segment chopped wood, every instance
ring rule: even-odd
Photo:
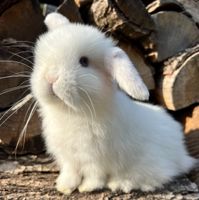
[[[149,90],[151,90],[155,89],[155,85],[153,75],[154,72],[152,66],[148,65],[144,59],[144,55],[135,47],[133,47],[130,45],[126,43],[122,42],[120,42],[119,45],[127,54],[131,60],[133,64],[134,64],[142,78]]]
[[[27,69],[21,64],[17,63],[14,61],[3,61],[2,63],[0,59],[0,69],[1,67],[0,74],[0,92],[1,96],[0,101],[0,108],[6,108],[10,106],[15,102],[24,96],[27,89],[29,88],[24,85],[28,84],[28,78],[24,77],[21,75],[14,75],[21,72],[23,72]],[[4,79],[3,77],[9,77]]]
[[[14,5],[17,1],[20,1],[18,0],[11,0],[13,1],[7,0],[1,0],[0,3],[0,15],[6,10],[10,7]]]
[[[90,13],[90,20],[93,24],[97,25],[100,29],[109,33],[116,34],[120,34],[128,38],[136,38],[148,35],[154,30],[154,25],[153,21],[150,16],[147,12],[143,4],[140,0],[130,0],[132,1],[125,0],[123,1],[119,0],[113,1],[115,0],[95,0],[91,6]]]
[[[174,56],[178,53],[186,49],[195,45],[199,42],[199,30],[195,23],[190,18],[185,15],[181,13],[175,12],[169,12],[165,11],[163,12],[159,12],[155,14],[151,15],[155,23],[156,29],[157,31],[155,36],[153,39],[153,43],[157,44],[156,45],[155,47],[149,55],[150,59],[154,62],[160,62],[170,57]],[[154,47],[153,45],[152,48]]]
[[[32,70],[32,57],[33,55],[31,42],[22,42],[11,39],[7,39],[0,42],[0,93],[2,94],[0,100],[0,107],[2,112],[0,114],[0,147],[4,149],[6,152],[11,154],[14,151],[21,132],[23,132],[23,128],[25,125],[25,120],[27,120],[29,115],[31,111],[31,104],[34,105],[29,101],[33,98],[31,94],[25,95],[30,92],[29,86],[29,82],[30,74]],[[34,114],[27,128],[27,131],[24,131],[26,134],[25,140],[21,140],[18,146],[17,152],[18,154],[29,153],[41,153],[44,149],[40,134],[41,130],[40,127],[40,123],[36,114]]]
[[[199,78],[199,44],[195,47],[187,50],[186,52],[179,55],[166,62],[165,63],[164,69],[159,82],[158,87],[158,93],[159,101],[170,110],[177,110],[188,106],[195,103],[199,102],[199,86],[198,82]]]
[[[187,110],[187,111],[183,117],[184,119],[184,127],[186,135],[185,134],[186,142],[187,146],[190,154],[196,158],[199,159],[199,105],[196,105],[188,109]],[[197,168],[196,166],[192,171],[190,175],[191,180],[198,184],[199,186],[199,164]]]
[[[92,0],[74,0],[78,7],[81,7],[92,3],[94,1]]]
[[[0,16],[0,40],[8,38],[12,38],[23,41],[35,41],[39,34],[43,33],[45,30],[44,21],[43,23],[44,18],[42,15],[39,4],[37,0],[26,0],[10,1],[7,3],[8,1],[4,0],[3,1],[3,3],[7,2],[6,6],[5,6]],[[1,2],[0,5],[2,4]]]
[[[183,11],[184,9],[182,5],[183,4],[181,4],[176,0],[154,0],[154,1],[147,5],[146,8],[149,13],[154,13],[160,11],[165,11],[163,10],[169,11],[167,10],[172,11]]]
[[[29,43],[20,42],[13,40],[9,39],[11,40],[3,40],[0,44],[0,98],[0,108],[7,108],[20,99],[25,96],[29,89],[29,77],[31,72],[32,62],[32,46],[29,45]]]
[[[191,108],[189,113],[185,118],[184,129],[186,134],[190,134],[192,131],[196,131],[197,129],[198,135],[198,142],[199,140],[199,105],[195,106],[192,110]],[[198,159],[199,157],[199,142],[198,144]]]
[[[193,156],[199,159],[199,104],[194,104],[190,106],[185,108],[178,111],[173,112],[174,117],[179,121],[182,123],[185,135],[185,141],[188,148],[189,153]],[[199,169],[198,167],[198,171],[199,173]]]
[[[197,0],[176,0],[179,2],[183,5],[187,13],[191,16],[192,16],[193,20],[197,23],[199,24],[199,1]]]
[[[34,112],[29,122],[26,130],[23,130],[34,106],[34,100],[33,102],[32,100],[28,102],[23,106],[14,110],[12,108],[0,113],[0,145],[1,149],[3,147],[4,151],[5,151],[11,154],[16,152],[17,154],[36,153],[41,153],[44,149],[43,140],[42,142],[41,135],[41,124],[37,114],[37,112]],[[24,136],[24,137],[20,136],[23,132]]]
[[[74,0],[69,0],[71,1],[65,0],[64,0],[62,4],[58,7],[56,11],[60,13],[69,19],[69,21],[74,22],[83,22],[83,21],[80,14],[79,9],[79,8],[75,2]]]

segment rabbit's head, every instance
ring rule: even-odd
[[[104,34],[94,27],[86,25],[71,23],[63,16],[57,13],[51,13],[46,17],[45,22],[48,28],[48,32],[40,36],[35,47],[35,62],[31,80],[32,91],[35,98],[41,103],[56,103],[65,105],[76,110],[81,106],[88,104],[98,104],[102,105],[105,100],[111,98],[117,89],[116,87],[116,83],[129,95],[136,99],[144,100],[148,99],[149,94],[147,89],[137,71],[124,51],[117,47],[111,38],[107,38]]]

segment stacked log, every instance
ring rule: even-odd
[[[16,153],[40,153],[44,150],[44,146],[41,137],[40,123],[36,111],[29,123],[28,129],[23,131],[23,127],[25,126],[33,103],[29,101],[25,106],[21,108],[15,106],[23,101],[30,92],[29,83],[29,79],[32,68],[33,56],[33,49],[34,43],[38,36],[46,30],[45,26],[43,22],[44,18],[41,11],[39,2],[35,0],[15,0],[11,1],[7,0],[2,0],[0,3],[0,74],[0,149],[9,154]],[[22,137],[23,135],[27,137]]]
[[[29,80],[32,69],[33,51],[32,42],[23,42],[17,41],[13,39],[7,39],[0,42],[0,109],[0,147],[4,149],[5,152],[10,153],[15,153],[15,152],[24,154],[25,153],[38,153],[43,151],[43,143],[40,135],[41,131],[39,119],[36,112],[34,114],[28,124],[27,130],[26,127],[26,123],[34,105],[34,101],[31,102],[29,97],[30,93]],[[21,104],[27,99],[27,103],[22,108]]]
[[[1,0],[0,3],[0,40],[4,39],[5,38],[14,38],[18,40],[22,40],[33,41],[37,38],[38,34],[41,34],[45,29],[45,27],[43,21],[43,17],[37,1],[35,0],[34,1],[30,0],[15,0],[11,1],[7,0]]]
[[[119,46],[126,51],[130,58],[137,68],[144,81],[151,92],[152,96],[150,100],[153,103],[157,103],[162,106],[171,111],[178,120],[181,121],[187,134],[188,146],[191,152],[193,143],[194,148],[195,156],[199,156],[199,149],[192,140],[197,141],[196,139],[189,139],[192,137],[187,128],[191,125],[195,133],[193,138],[199,138],[198,129],[198,117],[199,89],[199,30],[198,26],[199,20],[199,16],[197,10],[199,6],[197,1],[191,0],[129,0],[73,0],[67,1],[60,1],[53,8],[67,17],[73,22],[79,22],[96,26],[117,41]],[[2,95],[0,99],[0,105],[3,112],[12,107],[17,100],[21,100],[25,95],[20,96],[24,91],[19,90],[12,94],[8,94],[10,98]],[[11,70],[17,72],[25,70],[24,65],[32,65],[23,60],[21,64],[15,62],[14,66],[10,62],[0,66],[0,76],[8,76]],[[16,35],[10,34],[1,34],[1,39],[11,37],[17,40],[26,40],[33,41],[38,35],[44,31],[43,24],[39,19],[40,28],[38,32],[29,38],[25,37],[21,38]],[[37,136],[40,131],[37,115],[31,123],[27,133]],[[13,9],[24,0],[12,1],[17,5],[11,6],[5,3],[10,1],[3,0],[4,9],[0,11],[6,16],[12,15],[7,13],[13,13],[9,9]],[[8,88],[17,86],[25,80],[23,76],[19,79],[11,79],[8,83],[2,82],[0,89],[3,90],[2,85]],[[0,52],[1,55],[0,60],[13,60],[17,61],[18,57],[10,58],[10,55],[4,55]],[[6,132],[10,135],[15,134],[10,130],[0,129],[0,138],[2,142],[2,131]],[[41,13],[40,8],[32,6],[35,13]],[[38,25],[33,24],[34,30],[38,30]],[[189,119],[189,115],[193,112],[193,119]],[[9,26],[4,29],[1,28],[2,33],[6,31]],[[20,56],[26,58],[29,56],[24,54]],[[18,54],[21,50],[15,50],[13,51]],[[15,117],[21,116],[20,112]],[[182,120],[182,116],[186,119],[190,120]],[[11,123],[7,121],[7,127]],[[17,127],[16,122],[13,127]],[[16,133],[15,138],[18,138]],[[41,2],[48,2],[47,0]]]

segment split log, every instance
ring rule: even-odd
[[[74,0],[77,6],[80,7],[85,6],[92,3],[94,1],[92,0]]]
[[[185,135],[185,140],[189,153],[193,156],[199,159],[199,104],[195,104],[185,108],[178,111],[172,112],[173,115],[183,126],[184,131]]]
[[[69,0],[64,0],[64,2],[58,7],[56,11],[67,17],[71,22],[78,22],[82,23],[83,21],[79,12],[79,9],[77,5],[74,0],[67,1]]]
[[[158,86],[158,95],[160,103],[167,107],[168,109],[172,110],[176,110],[184,108],[192,104],[199,102],[199,86],[198,82],[199,78],[199,44],[196,47],[189,49],[185,52],[165,62],[164,67],[163,73],[160,79]]]
[[[21,105],[17,104],[16,105],[16,106],[9,110],[0,113],[0,147],[4,149],[7,153],[11,154],[15,153],[19,154],[34,153],[32,154],[39,153],[40,153],[44,151],[44,147],[43,142],[41,138],[41,124],[36,111],[31,118],[29,122],[26,131],[22,133],[24,133],[24,137],[20,138],[20,135],[22,132],[30,115],[32,109],[34,105],[33,101],[29,100],[29,102],[26,102],[21,108]]]
[[[120,41],[119,45],[128,55],[132,62],[134,64],[142,78],[149,90],[151,90],[155,89],[155,85],[153,75],[154,72],[152,66],[148,65],[144,59],[144,55],[135,47],[132,47],[131,45],[121,42]]]
[[[150,16],[147,12],[143,4],[140,0],[132,0],[130,1],[126,0],[95,0],[91,6],[90,13],[90,22],[94,24],[100,28],[102,30],[112,34],[121,35],[128,38],[133,39],[151,34],[151,33],[154,29],[154,25],[153,21]]]
[[[192,133],[193,132],[197,130],[199,131],[199,104],[196,103],[183,109],[173,112],[172,113],[172,114],[174,117],[176,119],[183,125],[184,129],[185,136],[191,135]],[[198,136],[199,138],[199,135]],[[198,146],[199,148],[199,145]],[[199,154],[198,155],[199,157]]]
[[[153,2],[155,0],[142,0],[143,4],[146,6]]]
[[[155,23],[156,29],[157,31],[155,37],[151,40],[154,40],[152,42],[156,44],[155,47],[149,55],[150,59],[154,62],[160,62],[168,58],[173,56],[187,48],[189,48],[195,45],[199,42],[199,30],[195,23],[189,18],[183,14],[182,13],[174,12],[168,12],[164,11],[166,12],[160,12],[152,15],[152,17]],[[154,48],[154,46],[151,47]]]
[[[186,136],[186,143],[189,151],[191,155],[199,159],[199,105],[196,106],[189,110],[186,116],[184,116],[184,128]],[[198,170],[198,179],[199,177],[199,168]]]
[[[6,108],[10,106],[21,98],[25,96],[27,91],[28,87],[25,87],[25,85],[29,85],[29,76],[31,71],[32,61],[32,48],[29,44],[15,41],[16,40],[5,40],[1,42],[0,43],[0,108],[2,109]]]
[[[4,111],[0,113],[0,145],[3,149],[9,153],[12,153],[15,148],[20,134],[23,129],[25,123],[24,119],[26,119],[30,112],[29,108],[30,106],[30,102],[22,108],[17,111],[11,107],[16,104],[18,108],[19,106],[16,102],[20,102],[26,94],[30,92],[29,87],[24,87],[24,85],[29,85],[29,77],[31,72],[32,62],[32,46],[29,45],[29,43],[20,42],[10,39],[9,40],[5,40],[0,43],[0,94],[1,92],[0,101],[0,107],[1,111]],[[43,150],[43,145],[40,135],[40,123],[38,122],[38,118],[35,113],[30,121],[29,125],[27,129],[27,135],[24,146],[22,145],[24,141],[19,144],[17,153],[41,153]],[[7,112],[10,106],[12,111]],[[8,121],[6,119],[9,117]],[[4,120],[6,120],[4,124]]]
[[[186,143],[189,153],[194,157],[198,159],[199,159],[199,105],[195,105],[193,106],[188,108],[182,113],[181,111],[180,115],[182,116],[180,116],[183,121],[184,126]],[[194,170],[192,170],[189,176],[190,179],[199,185],[199,167],[195,167]]]
[[[196,106],[195,106],[191,109],[190,110],[188,114],[186,115],[184,124],[185,134],[189,134],[189,136],[192,131],[196,131],[197,129],[198,133],[198,145],[199,143],[199,105],[198,105]],[[198,146],[198,159],[199,157],[199,144]]]
[[[64,0],[39,0],[39,2],[43,4],[47,4],[55,6],[59,6],[63,1]]]
[[[45,27],[43,21],[43,17],[40,9],[39,4],[36,0],[18,0],[15,4],[14,1],[10,1],[9,2],[3,11],[2,11],[0,19],[0,40],[7,38],[14,38],[18,40],[35,41],[35,40],[38,36],[40,34],[45,30]],[[3,2],[8,2],[8,1],[4,0]]]
[[[181,4],[176,0],[154,0],[154,1],[147,5],[146,8],[149,13],[156,13],[160,11],[183,11],[184,9],[182,5],[183,4]]]
[[[179,2],[183,5],[187,13],[192,17],[195,22],[199,24],[199,1],[197,0],[176,0]]]
[[[23,72],[25,69],[23,65],[11,61],[10,60],[8,64],[6,61],[2,62],[0,61],[0,96],[0,107],[1,109],[6,108],[10,106],[15,102],[22,98],[25,94],[25,90],[29,87],[25,88],[25,82],[29,80],[28,79],[23,77],[18,77],[16,74],[19,72]],[[1,79],[2,78],[3,78],[4,77],[10,77],[5,79]]]
[[[20,1],[18,0],[11,0],[13,1],[7,0],[1,0],[0,5],[0,15],[6,10],[10,7],[14,5],[17,1]]]

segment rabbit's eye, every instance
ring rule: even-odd
[[[87,57],[84,56],[80,58],[79,63],[84,67],[88,67],[89,63],[89,61]]]

